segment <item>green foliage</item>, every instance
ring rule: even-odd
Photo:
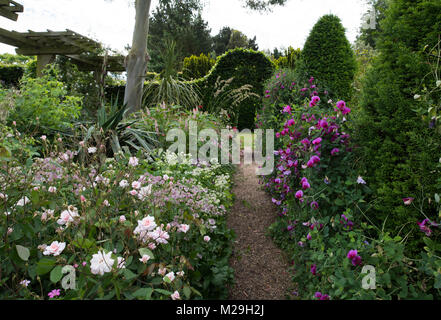
[[[240,129],[247,128],[254,129],[254,121],[256,109],[262,102],[261,98],[263,91],[265,81],[270,78],[275,68],[274,64],[262,53],[247,49],[237,48],[227,52],[218,58],[210,73],[203,78],[190,82],[200,90],[202,97],[203,106],[209,105],[212,98],[216,92],[216,83],[220,81],[225,81],[233,78],[229,86],[229,90],[234,90],[242,87],[245,85],[252,85],[252,93],[259,95],[259,98],[253,95],[243,101],[234,109],[238,115],[237,122],[232,124]]]
[[[358,143],[361,147],[360,151],[366,170],[367,181],[371,183],[379,200],[371,214],[372,219],[383,221],[387,216],[390,223],[389,230],[396,231],[403,227],[404,232],[409,232],[409,224],[417,220],[418,213],[408,207],[399,206],[404,197],[420,197],[422,209],[429,214],[437,214],[425,199],[430,199],[434,193],[433,175],[437,173],[436,165],[440,156],[440,135],[434,128],[430,128],[430,122],[414,111],[419,102],[414,100],[414,95],[422,85],[434,88],[436,79],[430,75],[431,65],[425,62],[425,55],[421,54],[425,46],[433,47],[438,43],[439,31],[441,27],[441,3],[437,1],[412,1],[396,0],[391,2],[381,25],[383,32],[379,37],[377,43],[378,56],[374,60],[373,65],[368,71],[362,83],[361,110],[355,127]],[[412,251],[421,241],[421,235],[411,235]],[[439,100],[439,93],[432,97]]]
[[[52,75],[47,74],[42,77],[37,79],[29,78],[22,78],[20,91],[14,91],[12,97],[14,101],[15,108],[10,111],[7,120],[9,124],[15,122],[19,131],[33,135],[37,135],[45,133],[49,134],[54,131],[64,130],[71,127],[73,121],[79,117],[81,109],[81,98],[67,95],[67,91],[65,85],[61,82],[57,81]]]
[[[183,81],[177,79],[178,59],[178,54],[176,50],[176,43],[173,41],[167,41],[165,51],[162,53],[165,64],[158,80],[149,81],[145,85],[144,90],[143,105],[149,108],[164,103],[170,105],[181,105],[186,107],[189,109],[196,107],[200,104],[199,94],[196,88],[187,82]]]
[[[287,68],[292,69],[294,70],[296,66],[296,62],[297,62],[301,55],[301,51],[298,47],[298,49],[294,49],[294,48],[290,46],[285,51],[283,56],[281,56],[274,61],[278,69],[283,69]]]
[[[6,54],[0,54],[0,84],[9,87],[13,86],[18,87],[21,78],[26,74],[35,77],[35,69],[36,59],[33,57],[4,53]]]
[[[177,51],[177,61],[180,65],[184,58],[192,55],[207,54],[211,51],[212,42],[209,28],[207,22],[203,20],[201,15],[202,5],[199,0],[187,0],[183,1],[171,0],[160,1],[159,5],[151,15],[149,27],[149,53],[152,59],[149,64],[149,69],[157,72],[161,72],[165,65],[164,57],[162,53],[166,48],[166,42],[171,40],[176,43]]]
[[[325,15],[319,19],[311,31],[305,43],[301,56],[301,60],[298,69],[305,81],[311,76],[320,80],[320,86],[327,89],[330,93],[331,97],[348,100],[352,93],[352,83],[356,69],[355,58],[349,42],[345,35],[345,30],[337,16],[331,15]]]
[[[184,59],[183,66],[183,70],[182,77],[188,80],[201,78],[208,74],[211,69],[215,63],[215,60],[209,57],[202,53],[200,56],[193,55]]]

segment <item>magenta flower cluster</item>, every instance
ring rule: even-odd
[[[351,261],[354,266],[357,266],[362,264],[362,259],[360,255],[359,257],[357,250],[350,250],[347,255],[347,258]]]

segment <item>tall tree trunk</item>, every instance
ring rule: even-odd
[[[127,104],[128,113],[131,113],[140,109],[141,105],[144,81],[147,69],[147,64],[149,60],[149,57],[147,53],[147,43],[149,24],[149,15],[151,0],[136,0],[136,18],[131,50],[126,58],[125,65],[127,73],[127,79],[124,98],[124,103]]]

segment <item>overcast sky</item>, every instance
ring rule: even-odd
[[[241,31],[249,37],[256,37],[260,49],[269,49],[292,46],[302,48],[305,41],[311,29],[320,16],[331,13],[339,16],[346,30],[349,41],[353,42],[361,25],[362,16],[368,10],[364,0],[289,0],[285,6],[275,8],[273,12],[261,14],[242,8],[241,1],[237,0],[205,0],[206,5],[203,12],[203,17],[208,23],[213,36],[225,25]],[[45,31],[49,29],[53,31],[71,30],[99,41],[111,48],[125,54],[124,47],[131,43],[135,13],[134,7],[128,4],[132,1],[126,0],[15,0],[24,5],[24,12],[20,14],[17,22],[0,17],[0,27],[9,30],[24,32],[28,30],[39,31]],[[0,43],[0,53],[15,53],[14,48]],[[157,5],[159,0],[152,0],[152,11]]]

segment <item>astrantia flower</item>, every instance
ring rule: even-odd
[[[129,186],[129,184],[127,180],[121,180],[119,184],[120,187],[125,188]]]
[[[128,163],[129,165],[134,167],[138,165],[139,162],[137,158],[135,157],[130,157],[129,159],[129,163]]]
[[[63,250],[65,249],[66,244],[65,242],[61,242],[55,241],[50,244],[52,245],[46,246],[44,253],[43,251],[43,255],[51,255],[56,256],[60,255]]]
[[[111,258],[112,252],[105,253],[104,251],[98,251],[98,253],[93,255],[91,260],[90,262],[91,266],[90,266],[92,274],[95,274],[104,275],[104,273],[107,273],[112,271],[112,267],[115,261],[115,260]]]

